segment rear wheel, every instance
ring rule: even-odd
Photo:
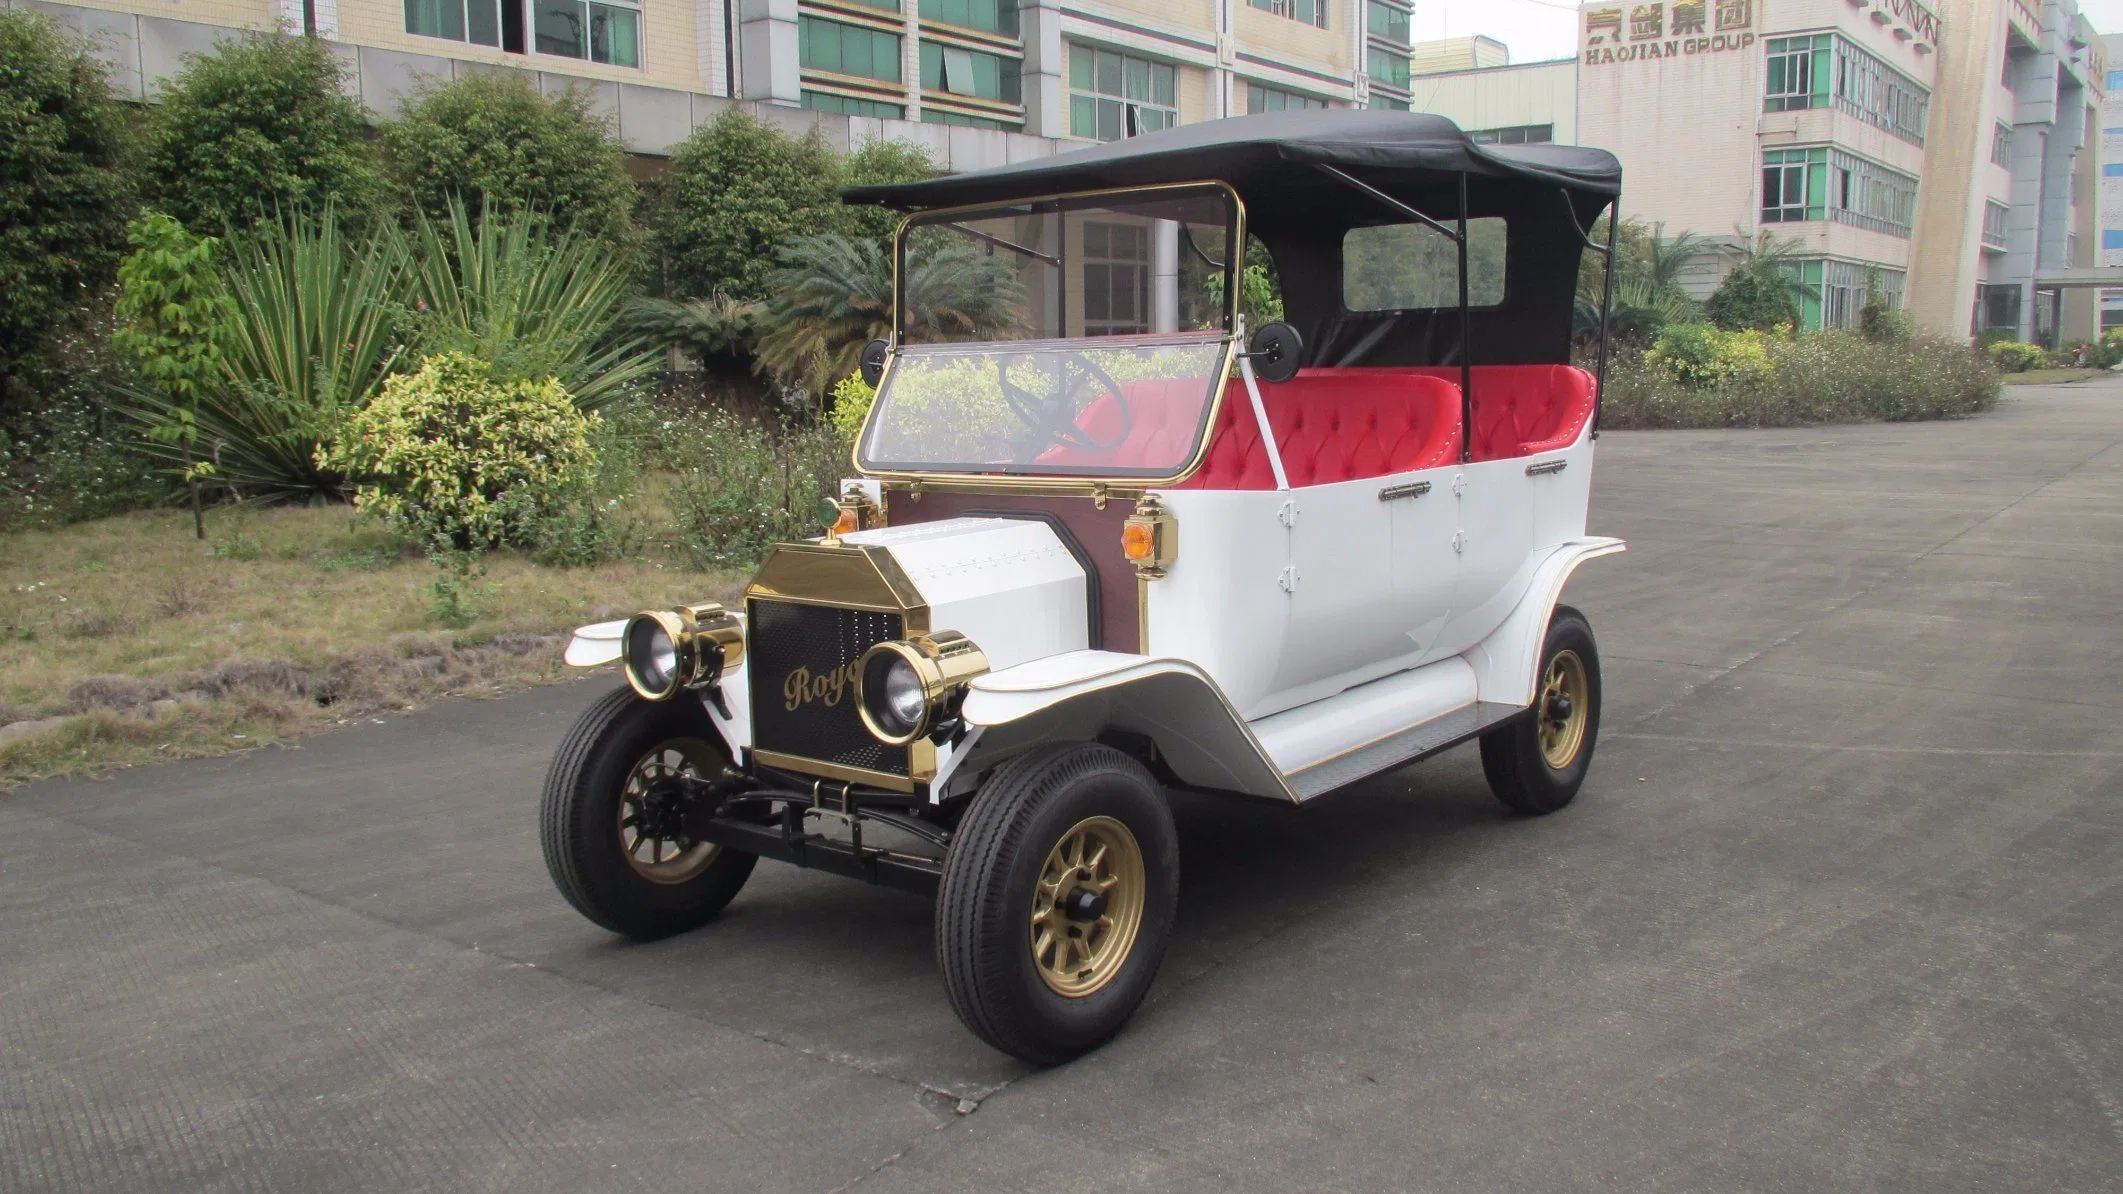
[[[1531,815],[1552,814],[1571,803],[1585,779],[1596,742],[1600,716],[1601,680],[1597,650],[1588,620],[1576,609],[1559,605],[1551,619],[1543,647],[1534,703],[1529,715],[1481,738],[1481,754],[1485,775],[1496,798],[1515,811]]]
[[[998,768],[969,807],[946,859],[936,912],[937,949],[952,1007],[971,1030],[994,1047],[1034,1064],[1057,1064],[1095,1048],[1117,1033],[1144,999],[1166,950],[1177,900],[1178,848],[1172,818],[1157,784],[1139,763],[1103,745],[1067,744],[1038,749]]]
[[[623,687],[603,697],[586,711],[558,750],[545,783],[541,821],[543,854],[555,885],[572,906],[599,926],[636,939],[657,939],[694,928],[715,916],[743,888],[757,857],[686,837],[683,826],[683,803],[690,782],[712,780],[726,763],[719,737],[704,708],[686,697],[652,704]]]

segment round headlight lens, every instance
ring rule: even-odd
[[[651,699],[661,699],[672,694],[678,686],[678,650],[671,633],[654,618],[636,617],[628,626],[625,659],[627,671],[638,693]]]
[[[861,692],[867,718],[881,737],[899,740],[910,739],[921,728],[927,717],[927,702],[919,676],[908,661],[893,651],[877,651],[868,658],[863,669]]]
[[[884,677],[884,702],[893,717],[903,724],[910,727],[919,723],[925,715],[926,703],[921,682],[914,669],[903,660],[895,657]]]

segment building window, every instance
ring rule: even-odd
[[[1367,73],[1370,79],[1406,91],[1410,82],[1410,61],[1407,54],[1370,45],[1367,49]]]
[[[1291,110],[1324,109],[1330,106],[1325,99],[1247,82],[1247,113],[1254,114],[1265,112]]]
[[[1409,111],[1411,106],[1409,99],[1395,96],[1381,92],[1374,91],[1369,100],[1368,105],[1371,109],[1402,111]]]
[[[1323,29],[1328,27],[1327,10],[1328,0],[1246,0],[1249,5],[1258,9]]]
[[[2012,126],[2001,122],[1995,125],[1990,159],[1994,165],[2010,168],[2011,162],[2013,131]]]
[[[537,0],[533,26],[535,50],[543,54],[588,59],[595,62],[632,67],[640,66],[640,10],[638,6],[602,3],[585,3],[581,0]]]
[[[875,100],[805,89],[802,93],[802,106],[807,109],[846,115],[895,119],[903,119],[905,110],[903,106]]]
[[[1381,0],[1367,0],[1366,7],[1367,31],[1370,37],[1404,48],[1411,46],[1411,26],[1412,14],[1408,8]]]
[[[923,0],[919,13],[921,20],[990,32],[1013,38],[1020,35],[1019,11],[1015,0]],[[897,10],[896,0],[891,7]]]
[[[1082,226],[1084,334],[1090,336],[1142,334],[1151,331],[1149,294],[1150,254],[1149,225],[1087,221]]]
[[[1151,61],[1074,43],[1070,48],[1071,96],[1071,136],[1108,141],[1169,128],[1177,123],[1176,68],[1170,64]]]
[[[1825,218],[1828,181],[1827,168],[1827,150],[1823,149],[1768,151],[1764,152],[1762,215],[1763,223],[1798,222]]]
[[[1992,200],[1986,202],[1982,231],[1982,244],[1984,248],[2000,251],[2006,250],[2008,246],[2008,223],[2010,210],[2005,204]]]
[[[1471,131],[1467,136],[1477,144],[1541,144],[1552,143],[1554,139],[1554,126],[1550,124],[1515,126]]]
[[[498,0],[404,0],[405,29],[409,34],[453,40],[494,47],[501,46]]]
[[[1811,330],[1852,328],[1860,325],[1864,308],[1876,290],[1888,310],[1899,310],[1903,305],[1907,272],[1889,267],[1829,259],[1795,261],[1786,266],[1787,275],[1800,285],[1801,324]]]
[[[901,76],[901,36],[872,28],[829,21],[806,15],[798,21],[800,64],[805,69],[888,82],[900,82]]]
[[[1830,64],[1834,39],[1830,34],[1807,37],[1772,39],[1768,41],[1767,97],[1765,110],[1774,112],[1827,107],[1829,97]]]
[[[921,123],[1012,131],[1021,131],[1022,123],[980,116],[932,107],[924,105],[921,116]]]
[[[1021,64],[1017,59],[924,40],[920,47],[921,84],[926,90],[954,95],[1015,104],[1021,102]]]
[[[1975,332],[1994,330],[2011,331],[2016,337],[2020,331],[2023,296],[2022,287],[2007,283],[2006,285],[1978,285]]]

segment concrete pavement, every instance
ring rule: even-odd
[[[721,922],[647,947],[615,941],[574,916],[547,884],[534,833],[538,784],[553,744],[604,681],[441,707],[242,758],[174,764],[0,795],[0,1189],[694,1190],[2115,1189],[2123,1173],[2123,382],[2015,390],[1994,416],[1952,424],[1610,435],[1602,443],[1592,529],[1630,538],[1631,554],[1587,566],[1568,597],[1593,619],[1606,666],[1606,722],[1590,782],[1576,807],[1544,821],[1507,819],[1487,794],[1471,747],[1301,810],[1190,801],[1181,806],[1185,882],[1176,947],[1149,1005],[1119,1041],[1077,1064],[1037,1074],[983,1048],[951,1017],[932,966],[926,901],[765,863]]]

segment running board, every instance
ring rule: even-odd
[[[1300,801],[1308,801],[1363,780],[1394,771],[1479,736],[1529,713],[1525,707],[1489,702],[1477,702],[1288,774],[1287,784]]]

